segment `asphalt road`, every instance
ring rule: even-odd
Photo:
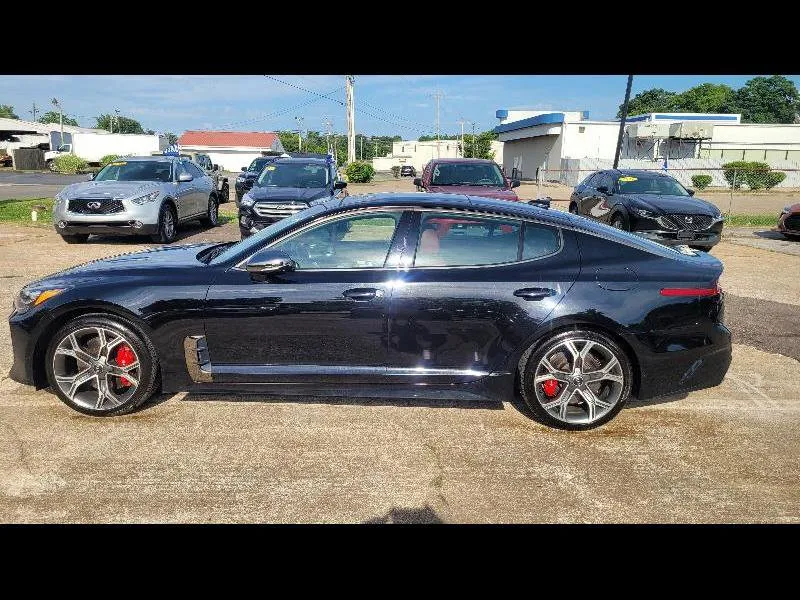
[[[131,416],[96,420],[71,411],[46,390],[37,391],[0,376],[0,522],[592,522],[800,522],[800,362],[796,361],[800,299],[800,256],[722,242],[713,252],[725,261],[726,314],[735,339],[733,363],[724,382],[716,388],[647,402],[633,401],[609,425],[587,433],[569,433],[548,429],[528,419],[512,404],[425,403],[401,400],[176,394],[161,397]],[[141,238],[93,238],[87,245],[66,246],[51,229],[1,225],[0,238],[0,306],[10,306],[14,292],[31,279],[91,259],[148,247],[150,242]],[[182,242],[236,239],[235,221],[210,230],[194,225],[182,229]],[[9,331],[0,329],[0,374],[7,374],[11,363]]]

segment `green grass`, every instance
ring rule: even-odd
[[[725,216],[725,226],[732,227],[771,227],[777,224],[778,217],[774,214],[755,214],[751,215],[745,214],[734,214]]]
[[[0,222],[8,222],[36,226],[50,226],[52,223],[52,214],[53,198],[39,198],[35,199],[18,200],[14,199],[0,200]],[[38,210],[38,218],[37,222],[31,221],[31,212],[34,206],[46,206],[45,211]]]

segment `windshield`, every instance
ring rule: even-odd
[[[298,212],[291,216],[271,224],[260,231],[241,241],[226,248],[211,260],[211,264],[216,264],[223,263],[242,253],[242,258],[255,251],[269,238],[291,228],[299,222],[304,220],[310,216],[323,210],[325,208],[320,204]]]
[[[505,180],[498,166],[492,163],[440,163],[435,166],[432,174],[431,185],[437,186],[462,185],[505,187]]]
[[[171,161],[127,161],[121,160],[110,163],[98,173],[94,180],[97,181],[147,181],[168,182],[172,182],[172,165]]]
[[[248,171],[259,172],[263,169],[265,165],[274,160],[274,158],[258,158],[253,160],[248,168]]]
[[[618,180],[618,188],[621,194],[640,194],[663,195],[690,196],[681,184],[671,177],[658,175],[623,175]]]
[[[304,163],[290,163],[276,163],[266,166],[257,180],[258,186],[265,187],[308,188],[325,188],[328,183],[328,168],[326,164]]]

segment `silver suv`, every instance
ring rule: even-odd
[[[212,227],[218,225],[218,196],[212,178],[205,174],[200,167],[188,159],[169,156],[152,156],[148,157],[124,157],[106,166],[89,181],[68,186],[56,194],[53,212],[55,229],[67,243],[83,243],[92,234],[111,234],[151,235],[154,242],[169,243],[175,239],[178,223],[193,219],[199,219]]]

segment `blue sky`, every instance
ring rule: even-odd
[[[298,128],[296,117],[302,117],[303,129],[323,130],[326,117],[331,120],[335,131],[344,133],[346,126],[344,106],[344,76],[276,75],[277,79],[335,99],[329,100],[262,76],[155,76],[124,75],[116,76],[0,76],[0,104],[12,104],[20,118],[31,118],[29,111],[34,101],[40,109],[51,110],[50,99],[55,96],[60,99],[66,113],[76,116],[81,125],[94,126],[94,115],[119,109],[123,115],[137,118],[145,128],[180,133],[188,129],[221,129],[255,131]],[[355,86],[357,132],[369,135],[399,134],[410,140],[434,131],[435,113],[434,92],[444,93],[440,103],[442,133],[454,133],[460,130],[459,120],[474,121],[476,130],[487,130],[497,124],[494,114],[496,109],[589,110],[591,118],[604,119],[613,118],[624,94],[626,76],[575,75],[517,76],[496,75],[442,76],[357,75]],[[634,77],[633,93],[653,87],[679,91],[703,82],[724,83],[737,88],[752,76],[643,76]],[[799,87],[800,76],[789,76]]]

